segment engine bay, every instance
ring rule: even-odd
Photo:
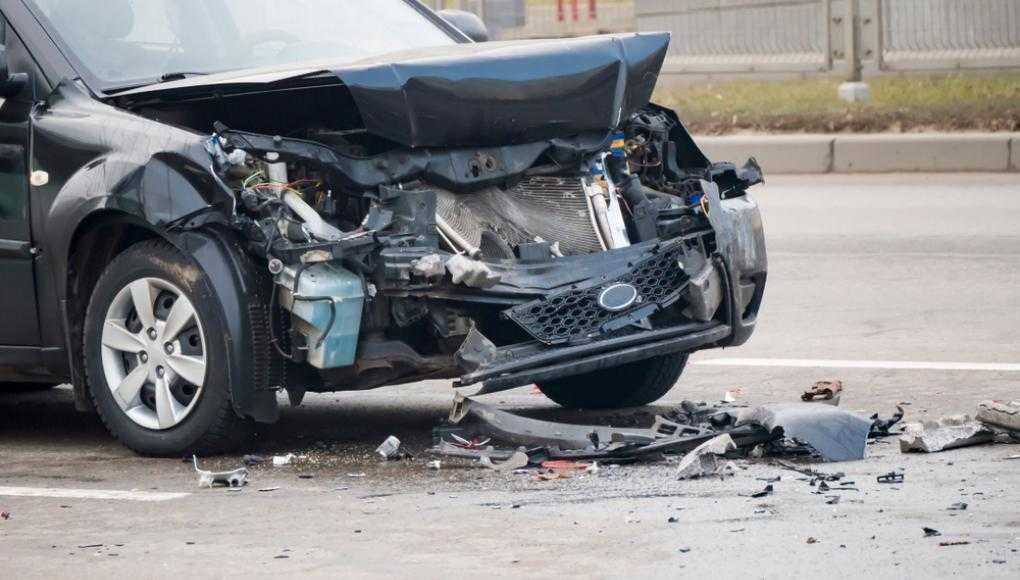
[[[695,147],[681,151],[689,137],[673,113],[650,104],[613,133],[495,148],[407,149],[396,147],[371,155],[356,141],[361,133],[311,130],[302,139],[236,131],[219,124],[207,144],[221,177],[238,198],[237,222],[252,252],[264,260],[275,282],[273,344],[287,360],[316,370],[303,377],[310,389],[365,388],[425,378],[455,377],[505,358],[512,349],[546,349],[588,344],[640,331],[713,321],[723,308],[724,276],[712,257],[718,248],[705,187],[719,185],[719,198],[736,197],[762,179],[757,165],[708,164]],[[482,344],[491,360],[474,362],[464,348]]]

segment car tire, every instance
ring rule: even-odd
[[[179,456],[183,454],[210,454],[233,450],[246,441],[253,429],[253,423],[238,416],[233,409],[226,346],[230,340],[214,289],[203,271],[169,244],[158,240],[135,244],[113,260],[97,282],[87,310],[84,332],[84,354],[89,392],[101,420],[118,441],[140,454],[158,456]]]
[[[675,386],[685,367],[688,359],[688,354],[672,354],[627,364],[605,370],[553,380],[537,385],[544,395],[563,407],[585,409],[615,409],[648,405],[662,398]]]

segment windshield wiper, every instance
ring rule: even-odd
[[[185,79],[191,76],[205,76],[211,74],[206,72],[180,71],[182,72],[175,72],[165,73],[157,77],[155,81],[133,83],[128,85],[108,88],[103,90],[104,94],[111,95],[156,84],[161,84]]]
[[[170,72],[162,74],[158,79],[158,83],[165,83],[184,79],[190,76],[205,76],[211,73],[204,72],[182,71],[177,72]]]

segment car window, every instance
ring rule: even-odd
[[[31,0],[53,34],[67,45],[74,57],[104,86],[114,86],[145,79],[153,80],[169,73],[204,73],[287,64],[320,59],[355,60],[388,52],[455,43],[455,39],[404,0]]]

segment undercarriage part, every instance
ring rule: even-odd
[[[453,233],[444,228],[444,233],[455,241],[460,240],[461,250],[476,249],[482,246],[482,232],[492,232],[511,248],[538,241],[557,243],[565,256],[598,252],[604,249],[599,233],[593,225],[586,194],[580,177],[535,176],[526,178],[506,190],[495,187],[463,195],[440,190],[438,213],[441,219]]]
[[[366,390],[380,387],[432,379],[446,379],[456,377],[457,371],[451,355],[422,355],[404,342],[371,337],[367,337],[358,344],[358,355],[353,365],[337,369],[328,369],[321,372],[322,390]]]
[[[292,314],[291,323],[292,336],[291,345],[292,351],[291,356],[307,362],[318,369],[340,368],[353,364],[357,350],[360,327],[365,298],[364,283],[361,277],[333,263],[325,263],[308,266],[287,267],[277,277],[280,305]],[[299,353],[304,356],[295,357]]]

